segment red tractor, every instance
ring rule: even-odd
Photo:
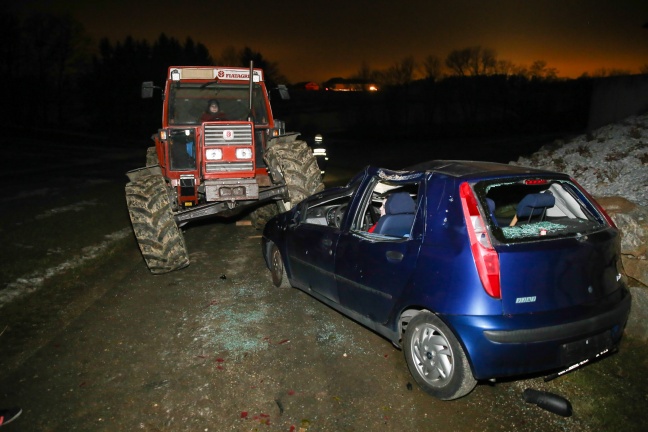
[[[190,262],[181,228],[189,222],[215,216],[236,216],[248,210],[255,227],[262,228],[270,217],[289,208],[307,196],[323,189],[321,173],[312,149],[294,133],[286,133],[284,123],[273,117],[262,69],[251,68],[174,66],[169,68],[163,93],[162,127],[152,136],[156,146],[148,148],[145,167],[127,172],[129,180],[125,188],[127,204],[134,232],[147,265],[152,273],[161,274],[186,267]],[[151,98],[155,88],[152,82],[143,82],[142,97]],[[287,93],[285,86],[279,86],[283,98]]]

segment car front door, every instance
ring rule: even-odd
[[[334,273],[334,249],[338,241],[340,229],[319,225],[303,223],[296,227],[294,234],[289,238],[291,243],[288,247],[291,254],[289,258],[293,269],[293,274],[296,279],[296,284],[301,288],[313,291],[337,303],[338,299]]]
[[[376,322],[382,323],[386,322],[395,302],[400,298],[401,294],[411,280],[415,269],[421,242],[416,239],[378,239],[370,233],[364,234],[349,232],[341,235],[338,244],[336,261],[335,266],[337,275],[339,300],[340,304],[365,316]]]
[[[364,198],[364,205],[356,206],[361,214],[348,216],[348,230],[343,230],[338,240],[335,266],[340,304],[378,323],[385,323],[396,302],[409,284],[415,271],[424,229],[424,210],[422,194],[423,188],[417,183],[405,183],[380,179],[376,181],[373,188],[369,188]],[[372,204],[393,194],[407,192],[413,199],[415,207],[413,220],[407,234],[397,237],[368,231],[364,222],[367,218],[368,210]]]
[[[302,204],[303,208],[299,223],[294,226],[291,235],[287,237],[287,247],[294,283],[298,287],[318,294],[336,303],[339,301],[335,279],[335,251],[341,232],[340,228],[352,195],[350,191],[343,191],[339,194],[327,195],[320,199],[308,200]]]

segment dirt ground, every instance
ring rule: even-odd
[[[259,232],[248,225],[216,223],[190,226],[185,235],[193,264],[181,271],[155,277],[147,270],[131,232],[123,196],[126,167],[142,162],[142,151],[121,161],[112,149],[99,163],[81,158],[85,153],[69,150],[63,165],[44,172],[47,181],[33,177],[41,171],[28,166],[31,183],[0,198],[4,211],[0,213],[0,290],[14,284],[39,287],[0,308],[0,407],[21,406],[24,414],[1,431],[383,431],[424,430],[479,431],[643,431],[648,419],[648,351],[645,343],[624,339],[620,353],[546,384],[541,377],[481,384],[468,396],[453,402],[436,401],[418,388],[408,372],[402,353],[386,340],[295,289],[276,289],[261,257]],[[567,396],[574,408],[572,417],[562,417],[522,401],[522,392],[529,387]],[[104,236],[125,233],[121,240],[104,241]],[[70,169],[69,155],[80,155]],[[52,182],[51,174],[65,173]]]
[[[0,360],[0,406],[20,405],[24,411],[21,417],[6,427],[7,431],[330,431],[417,430],[496,431],[505,430],[581,431],[594,430],[577,408],[572,417],[561,417],[524,402],[520,394],[528,386],[556,392],[556,382],[544,384],[541,379],[480,385],[467,398],[443,403],[424,394],[411,379],[401,352],[380,337],[297,290],[274,288],[260,254],[259,233],[249,226],[214,224],[192,228],[185,233],[193,264],[182,271],[159,276],[149,274],[132,239],[124,240],[104,261],[49,284],[38,293],[2,310],[6,324],[0,342],[3,350]]]

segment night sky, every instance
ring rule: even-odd
[[[77,0],[20,0],[23,11],[67,13],[82,23],[89,34],[97,41],[103,37],[119,42],[127,36],[154,41],[162,32],[183,42],[188,37],[205,45],[213,57],[219,57],[225,47],[232,46],[238,49],[247,46],[261,53],[265,59],[277,63],[280,71],[292,82],[307,81],[321,82],[333,77],[348,77],[356,73],[364,62],[372,69],[385,69],[410,55],[420,63],[431,53],[443,61],[451,50],[475,46],[494,49],[499,60],[509,60],[515,64],[529,66],[534,60],[545,60],[548,67],[557,68],[559,77],[575,77],[601,69],[624,69],[637,74],[641,66],[648,64],[648,28],[641,27],[648,22],[648,0],[480,0],[338,1],[282,0],[278,1],[238,0],[155,0],[95,0],[82,2]]]

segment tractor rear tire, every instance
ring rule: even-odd
[[[190,264],[189,257],[182,232],[175,222],[165,180],[160,175],[145,175],[127,183],[125,188],[127,205],[134,232],[144,259],[152,274],[161,274],[184,268]]]
[[[269,146],[264,157],[267,164],[272,173],[273,168],[281,173],[288,189],[288,201],[278,203],[282,211],[286,211],[307,197],[323,190],[325,185],[322,182],[321,172],[311,149],[305,142],[300,140],[286,141],[278,140]]]

